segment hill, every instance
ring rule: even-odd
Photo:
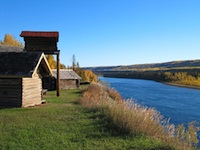
[[[178,85],[196,88],[200,88],[200,60],[188,60],[184,61],[175,61],[160,63],[144,64],[140,64],[123,66],[95,67],[89,67],[84,69],[89,69],[101,76],[108,77],[119,78],[123,78],[144,79],[151,80],[168,83],[175,85]]]
[[[181,61],[175,61],[160,63],[141,64],[130,65],[124,66],[110,66],[92,67],[86,67],[82,69],[87,69],[91,70],[95,72],[110,71],[142,71],[153,70],[151,71],[160,70],[164,70],[181,69],[200,69],[200,60],[185,60]]]

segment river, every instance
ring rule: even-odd
[[[197,121],[200,125],[200,90],[196,89],[187,88],[183,87],[179,87],[168,85],[161,83],[149,80],[131,79],[117,78],[113,78],[99,77],[100,80],[109,83],[111,87],[112,87],[118,91],[124,99],[128,99],[130,98],[134,99],[137,103],[142,104],[148,107],[153,107],[158,111],[166,118],[170,118],[170,123],[177,125],[178,124],[182,124],[186,125],[190,122],[193,121]]]

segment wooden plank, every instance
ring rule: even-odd
[[[20,103],[22,101],[18,99],[18,100],[15,98],[10,98],[8,99],[4,98],[0,98],[0,103],[11,103],[9,104],[16,103]]]
[[[5,89],[12,90],[12,91],[14,90],[18,90],[22,91],[18,88],[22,86],[20,85],[16,86],[12,86],[10,85],[8,86],[0,86],[0,91],[4,91]]]
[[[0,98],[4,97],[5,98],[13,97],[18,98],[22,96],[18,93],[14,93],[2,94],[1,92],[0,97]]]
[[[0,82],[0,86],[16,86],[21,85],[21,79],[2,79],[1,77]]]
[[[13,78],[15,79],[5,79],[7,78],[3,79],[1,77],[0,82],[0,107],[8,107],[6,106],[13,107],[19,107],[21,104],[21,97],[22,99],[21,94],[22,90],[21,85],[21,79],[17,78],[19,79]]]

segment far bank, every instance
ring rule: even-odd
[[[200,90],[200,87],[196,86],[188,85],[181,84],[170,82],[165,82],[161,81],[160,83],[167,84],[168,85],[180,87],[187,88],[195,89]]]
[[[178,86],[190,88],[200,89],[200,74],[198,71],[194,71],[188,70],[189,71],[181,70],[177,71],[137,71],[107,71],[95,72],[97,75],[105,77],[118,78],[136,79],[140,79],[151,80],[163,83],[168,84],[175,86]]]

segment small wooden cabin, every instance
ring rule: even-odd
[[[60,89],[73,89],[79,87],[81,78],[76,72],[70,69],[60,69]],[[54,69],[52,70],[54,77],[55,78],[46,78],[45,81],[43,80],[44,87],[48,89],[49,90],[55,90],[57,77],[57,71],[58,70]]]
[[[50,53],[53,52],[58,51],[57,46],[57,45],[59,34],[58,32],[54,32],[34,31],[22,31],[20,35],[22,37],[23,37],[25,42],[25,46],[24,50],[27,51],[37,51]]]
[[[0,107],[26,107],[41,104],[42,98],[42,77],[46,77],[51,76],[53,75],[45,56],[43,53],[33,52],[0,52],[0,65],[1,63],[0,72]]]

